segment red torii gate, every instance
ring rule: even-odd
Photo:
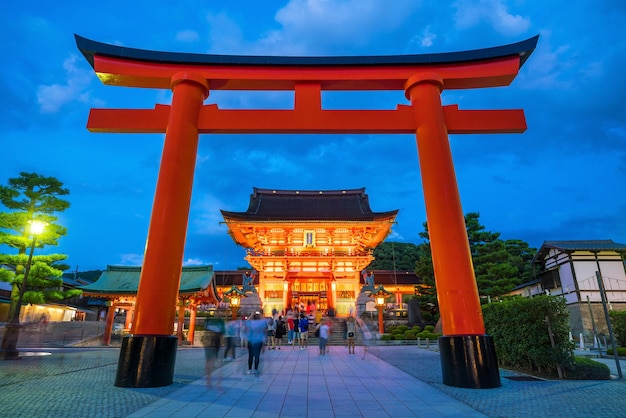
[[[459,110],[457,106],[442,106],[440,95],[443,90],[508,86],[537,45],[538,36],[513,44],[479,50],[423,55],[332,57],[288,57],[232,56],[159,52],[121,47],[92,41],[76,35],[77,45],[104,84],[173,90],[172,106],[156,105],[154,109],[91,109],[87,126],[91,132],[139,133],[166,133],[138,292],[135,316],[130,335],[123,340],[115,385],[125,387],[152,387],[172,384],[178,339],[172,335],[175,312],[169,309],[153,310],[154,305],[170,306],[176,302],[183,257],[199,133],[416,133],[436,284],[444,335],[439,341],[444,384],[453,386],[477,388],[497,388],[501,384],[492,337],[486,335],[449,143],[447,134],[480,133],[521,133],[527,129],[523,110]],[[211,90],[264,90],[295,91],[294,110],[224,110],[215,105],[202,105]],[[403,90],[412,105],[398,105],[395,110],[325,110],[321,108],[321,91],[358,91],[363,90]]]

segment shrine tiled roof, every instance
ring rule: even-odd
[[[254,188],[250,198],[249,206],[246,212],[237,212],[221,211],[225,219],[233,219],[257,221],[303,221],[307,220],[328,221],[371,221],[383,218],[395,218],[399,210],[383,212],[373,212],[370,207],[368,197],[364,188],[345,190],[307,191],[299,190],[274,190]]]
[[[571,240],[567,241],[544,241],[543,246],[546,247],[560,249],[564,251],[570,251],[574,250],[583,251],[608,251],[606,250],[622,251],[626,250],[626,245],[617,243],[612,240]]]
[[[137,293],[140,275],[141,271],[141,267],[135,266],[107,266],[107,268],[95,282],[91,284],[79,287],[87,294],[96,295],[96,294],[107,295],[133,295]],[[183,267],[180,283],[179,294],[187,294],[206,291],[210,287],[216,287],[213,281],[214,273],[212,266],[190,266],[188,267]]]
[[[556,249],[564,252],[585,251],[593,252],[608,251],[613,251],[622,253],[626,253],[626,245],[617,243],[612,240],[566,240],[562,241],[544,241],[536,256],[533,258],[533,263],[542,261],[550,249]]]

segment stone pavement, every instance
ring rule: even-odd
[[[239,349],[237,361],[222,363],[213,374],[212,385],[208,387],[204,372],[204,354],[202,348],[182,348],[178,351],[173,384],[165,387],[134,389],[113,387],[120,348],[74,348],[30,350],[34,354],[17,361],[0,361],[0,417],[314,417],[352,416],[395,417],[561,417],[624,416],[626,409],[626,384],[624,380],[600,381],[518,381],[507,379],[517,374],[501,369],[502,388],[480,390],[455,388],[443,385],[438,353],[413,346],[371,346],[363,359],[363,347],[357,347],[357,355],[349,355],[345,347],[332,346],[329,355],[320,357],[316,346],[305,350],[293,350],[289,347],[265,352],[262,356],[261,374],[257,377],[247,374],[247,351]]]

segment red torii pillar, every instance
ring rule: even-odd
[[[448,139],[449,133],[501,133],[522,132],[527,128],[522,110],[461,111],[457,106],[442,106],[440,96],[442,89],[461,89],[503,86],[510,84],[536,45],[538,37],[514,44],[480,50],[441,54],[376,57],[251,57],[167,53],[124,48],[95,42],[76,36],[78,46],[104,83],[128,87],[172,88],[174,92],[172,106],[157,105],[154,110],[92,109],[87,126],[92,132],[166,132],[165,142],[137,299],[135,319],[130,335],[123,342],[115,385],[127,387],[149,387],[172,383],[177,339],[172,333],[176,310],[152,310],[155,305],[170,306],[176,303],[180,276],[199,133],[412,133],[416,135],[426,206],[436,283],[444,334],[439,340],[444,384],[458,387],[489,388],[501,386],[492,337],[486,335]],[[210,85],[213,89],[236,90],[294,90],[294,110],[221,110],[216,105],[202,106]],[[412,106],[399,105],[395,110],[321,110],[321,90],[404,90]]]

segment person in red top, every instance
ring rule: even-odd
[[[288,340],[288,344],[292,344],[292,343],[294,339],[294,320],[293,315],[294,314],[290,313],[287,318],[287,326],[288,334],[287,332]]]

